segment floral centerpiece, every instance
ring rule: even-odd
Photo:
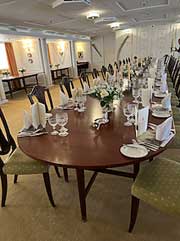
[[[100,102],[100,104],[103,110],[107,112],[109,112],[113,110],[113,100],[118,99],[120,99],[122,96],[122,92],[121,88],[118,88],[118,87],[106,84],[102,87],[98,86],[94,88],[94,92],[89,95],[92,97],[93,97],[97,98]]]
[[[9,70],[3,70],[2,73],[2,75],[8,77],[10,74]]]
[[[90,95],[89,93],[90,96],[98,99],[102,108],[103,112],[103,116],[102,118],[98,118],[93,125],[94,126],[98,129],[101,124],[105,124],[109,122],[108,116],[108,112],[112,112],[113,110],[113,100],[122,98],[123,94],[122,95],[122,90],[119,84],[117,83],[113,84],[109,84],[107,83],[102,86],[95,86],[93,91]]]
[[[24,68],[20,68],[18,71],[22,74],[24,74],[26,71],[26,69]]]
[[[60,65],[61,64],[57,64],[54,66],[58,69]]]

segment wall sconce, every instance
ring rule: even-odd
[[[65,47],[65,42],[64,41],[60,41],[58,44],[57,49],[58,47],[58,51],[61,57],[62,56],[64,55]]]
[[[22,40],[23,46],[23,47],[26,51],[27,52],[31,52],[33,47],[33,45],[32,40],[28,39],[24,39],[26,40]]]

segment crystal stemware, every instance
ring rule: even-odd
[[[140,89],[138,88],[132,88],[132,95],[134,98],[133,103],[138,103],[139,102],[138,99],[140,96]]]
[[[124,123],[124,126],[132,126],[132,123],[130,121],[130,117],[132,114],[132,109],[129,103],[126,103],[123,107],[123,112],[124,114],[127,118],[127,122]]]
[[[53,117],[49,117],[48,120],[49,125],[53,127],[53,132],[52,130],[51,135],[58,135],[58,131],[56,131],[57,122],[55,117],[51,116]]]
[[[56,114],[56,119],[59,126],[61,127],[59,131],[59,136],[67,136],[68,134],[68,130],[69,129],[65,128],[65,126],[68,122],[68,114],[64,112],[61,112]]]

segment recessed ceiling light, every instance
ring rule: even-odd
[[[119,28],[120,24],[120,22],[114,22],[110,24],[109,24],[112,29]]]
[[[92,11],[88,13],[87,18],[88,20],[92,20],[96,19],[100,17],[100,14],[99,13],[95,11]]]

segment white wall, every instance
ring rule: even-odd
[[[157,25],[148,25],[130,29],[126,30],[120,30],[116,32],[116,55],[119,48],[126,36],[130,36],[129,37],[120,54],[120,58],[118,59],[122,59],[125,57],[132,57],[136,55],[137,56],[141,58],[144,57],[148,56],[157,57],[161,57],[165,54],[169,54],[170,52],[171,47],[173,44],[173,47],[177,46],[177,39],[180,38],[180,30],[178,25],[167,24],[163,25],[159,25],[155,24]]]
[[[60,41],[53,42],[48,43],[50,55],[51,60],[51,64],[53,65],[60,64],[60,68],[72,67],[70,48],[70,44],[69,41],[59,40]],[[64,54],[61,57],[60,52],[62,49]]]
[[[26,42],[22,41],[16,41],[12,42],[13,47],[16,61],[18,70],[20,68],[25,68],[27,72],[28,73],[43,72],[43,70],[41,58],[39,44],[38,39],[34,40],[29,40],[31,44],[29,51],[26,47]],[[31,58],[33,61],[33,63],[31,63],[27,60]],[[32,57],[28,57],[27,54],[30,53],[32,54]]]
[[[75,44],[76,58],[78,62],[89,62],[90,66],[92,61],[91,58],[91,47],[90,42],[80,41],[76,41]],[[82,52],[83,54],[83,58],[78,58],[78,52]]]
[[[106,33],[108,34],[98,36],[93,38],[92,41],[95,45],[99,51],[101,53],[102,57],[99,56],[94,48],[92,46],[92,66],[100,70],[102,66],[103,65],[108,66],[111,62],[111,64],[114,63],[115,59],[115,48],[116,42],[115,33],[113,32]]]

